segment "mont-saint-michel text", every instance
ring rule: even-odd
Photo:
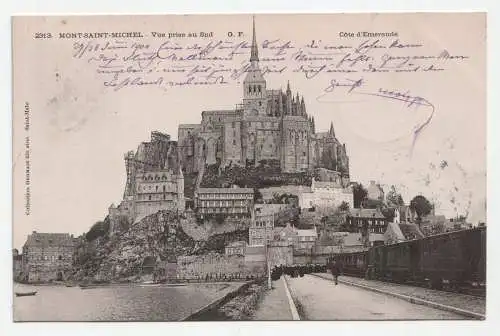
[[[175,31],[167,32],[161,32],[155,31],[147,33],[135,31],[137,32],[59,32],[56,36],[60,39],[92,39],[123,38],[142,38],[146,37],[163,38],[210,38],[214,37],[214,31],[188,32],[179,32]],[[34,38],[51,38],[54,36],[49,33],[36,33]],[[238,36],[242,36],[243,32],[228,32],[227,37]]]

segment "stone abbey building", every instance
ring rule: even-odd
[[[124,155],[127,178],[122,202],[117,207],[113,204],[109,208],[110,230],[111,235],[120,230],[119,225],[121,221],[126,221],[130,224],[138,221],[146,216],[153,214],[161,210],[184,211],[185,207],[184,186],[184,176],[178,161],[177,142],[170,140],[170,135],[154,131],[149,142],[142,142],[135,151],[130,151]]]
[[[180,124],[178,131],[178,141],[171,140],[170,135],[155,131],[151,133],[151,140],[140,144],[136,151],[130,151],[124,155],[127,177],[123,199],[118,206],[113,205],[109,206],[110,234],[120,230],[120,223],[124,220],[131,224],[160,210],[184,211],[186,206],[184,191],[184,174],[198,173],[196,189],[198,189],[207,165],[219,164],[223,167],[234,166],[257,166],[263,162],[279,167],[281,173],[313,172],[317,168],[323,168],[332,175],[325,180],[336,183],[336,188],[343,189],[349,184],[349,159],[346,152],[346,146],[336,138],[332,124],[327,132],[315,132],[314,118],[307,113],[304,98],[292,93],[289,83],[286,91],[269,89],[260,69],[254,22],[249,69],[243,83],[243,101],[231,110],[203,111],[201,124]],[[207,205],[207,212],[213,203],[202,202],[200,206]]]
[[[178,144],[180,159],[187,172],[196,172],[202,170],[202,165],[219,163],[223,166],[234,165],[244,166],[250,164],[258,165],[263,160],[279,164],[282,172],[304,172],[320,166],[349,175],[349,162],[345,145],[340,143],[334,133],[332,124],[328,132],[315,133],[314,118],[308,115],[303,97],[292,93],[289,82],[286,91],[267,88],[266,82],[260,69],[254,22],[249,70],[243,82],[243,100],[235,109],[202,111],[201,124],[180,124],[178,130]]]

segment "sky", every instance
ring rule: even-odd
[[[204,110],[231,109],[242,100],[243,90],[237,79],[226,85],[187,85],[174,87],[128,86],[119,90],[103,85],[112,78],[96,72],[104,57],[123,56],[124,50],[101,50],[108,40],[78,39],[32,39],[35,32],[46,31],[56,36],[61,32],[103,32],[141,31],[146,37],[137,40],[147,50],[169,39],[152,37],[151,32],[214,32],[214,41],[227,38],[229,32],[243,32],[243,37],[231,41],[250,41],[252,18],[247,15],[228,16],[183,16],[67,18],[32,18],[18,21],[14,26],[14,224],[14,246],[20,248],[30,232],[67,232],[78,235],[87,231],[92,224],[106,216],[108,205],[121,201],[125,180],[124,152],[136,149],[140,142],[149,140],[151,131],[162,131],[177,139],[177,128],[180,123],[199,123]],[[288,67],[280,73],[270,73],[265,76],[268,88],[285,89],[289,80],[293,92],[304,96],[307,112],[315,117],[316,131],[327,131],[332,122],[338,139],[345,144],[350,160],[351,179],[366,184],[373,179],[388,188],[394,184],[408,203],[415,195],[422,194],[436,204],[436,212],[450,217],[467,214],[472,223],[485,219],[486,205],[486,89],[484,16],[476,13],[466,18],[462,15],[348,15],[334,15],[298,16],[258,15],[255,19],[260,58],[273,57],[276,49],[264,48],[265,40],[291,41],[298,48],[314,41],[319,45],[359,45],[363,40],[339,37],[339,32],[397,32],[400,44],[423,45],[417,48],[400,48],[394,51],[372,50],[365,55],[378,59],[390,55],[437,55],[446,49],[450,54],[468,56],[462,60],[439,60],[444,71],[345,74],[341,73],[321,73],[311,78],[293,70],[301,64],[293,61],[277,62],[261,62],[261,66]],[[25,136],[30,138],[30,215],[25,215]],[[200,66],[241,67],[248,58],[249,48],[246,53],[237,54],[232,61],[214,65],[213,61],[200,62]],[[207,44],[207,38],[170,39],[172,45]],[[347,85],[354,79],[362,79],[365,87],[358,89],[361,94],[348,94]],[[395,100],[397,91],[400,98],[407,96],[424,98],[412,104]],[[89,42],[94,49],[78,59],[74,54]],[[24,111],[27,102],[30,110],[30,130],[24,130]],[[181,79],[176,73],[163,74],[165,82]],[[373,96],[382,88],[387,91],[385,97]],[[315,66],[330,62],[314,61]],[[395,39],[383,38],[383,44]],[[415,129],[422,128],[415,138]]]

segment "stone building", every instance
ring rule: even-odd
[[[295,246],[297,250],[305,250],[312,249],[315,245],[318,237],[316,228],[312,228],[314,229],[298,229],[296,230],[297,234],[297,241],[296,246]]]
[[[276,207],[272,205],[263,204],[255,207],[253,219],[250,226],[249,231],[249,245],[264,245],[269,241],[273,240],[273,232],[275,224],[275,220],[279,210],[282,207]]]
[[[23,261],[22,256],[17,249],[13,249],[12,253],[13,255],[13,279],[15,280],[19,280],[21,276],[22,272]]]
[[[382,201],[384,200],[384,192],[382,188],[379,184],[374,181],[370,181],[370,183],[366,189],[367,191],[367,198],[371,200],[375,200]]]
[[[23,247],[23,281],[34,282],[45,282],[55,280],[64,281],[73,265],[73,258],[76,246],[76,239],[66,233],[39,233],[34,231],[28,237]]]
[[[362,232],[366,228],[369,233],[376,234],[383,234],[386,230],[388,223],[386,218],[379,209],[373,209],[356,208],[348,210],[350,211],[346,218],[347,226],[352,229],[353,232]]]
[[[354,202],[354,198],[351,185],[344,188],[340,177],[338,179],[331,182],[327,181],[316,181],[314,177],[311,184],[310,191],[299,193],[299,207],[302,209],[309,209],[313,208],[318,209],[330,209],[338,207],[345,201],[352,209]]]
[[[155,131],[151,135],[151,141],[141,143],[136,152],[130,151],[124,155],[127,178],[122,202],[117,206],[113,204],[109,208],[109,217],[111,222],[110,233],[114,235],[119,229],[119,221],[125,219],[131,224],[136,222],[145,217],[161,210],[184,211],[185,207],[184,186],[184,177],[183,172],[178,162],[177,142],[171,141],[169,135]]]
[[[304,97],[300,97],[298,93],[293,94],[289,82],[285,90],[268,88],[267,83],[259,66],[259,57],[254,23],[250,58],[246,76],[243,82],[243,99],[234,109],[203,111],[201,124],[180,124],[178,130],[178,144],[180,159],[187,172],[196,172],[202,170],[205,163],[211,165],[219,162],[222,166],[235,165],[258,165],[261,161],[273,162],[280,167],[282,172],[300,172],[309,171],[317,167],[322,167],[339,172],[342,177],[349,177],[349,162],[345,144],[340,143],[336,137],[332,124],[328,132],[317,133],[315,129],[314,118],[307,113]]]
[[[195,191],[195,205],[197,214],[202,218],[211,217],[217,215],[221,215],[226,218],[239,218],[250,217],[252,211],[254,199],[254,190],[250,188],[235,188],[200,188]]]
[[[234,255],[239,255],[244,256],[246,247],[247,246],[246,241],[237,241],[232,243],[231,243],[225,247],[225,254],[229,256]]]

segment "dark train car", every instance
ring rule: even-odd
[[[329,258],[328,263],[332,262],[333,258],[340,262],[342,269],[342,273],[345,275],[360,276],[364,277],[366,273],[368,264],[368,251],[361,251],[357,252],[342,253],[336,254],[333,257]]]
[[[398,282],[402,282],[413,277],[415,268],[418,263],[418,241],[414,240],[396,244],[374,248],[379,250],[380,258],[378,265],[376,274],[379,279],[380,278]]]
[[[420,245],[420,262],[417,267],[416,272],[419,278],[424,278],[429,282],[430,286],[438,288],[442,287],[443,283],[450,283],[452,286],[457,285],[485,283],[486,279],[486,228],[475,228],[473,229],[457,231],[428,237],[419,241]]]
[[[456,231],[432,236],[422,239],[409,241],[390,245],[375,247],[371,249],[368,255],[368,261],[367,274],[368,278],[401,282],[408,281],[424,283],[434,288],[441,288],[445,282],[455,286],[471,283],[485,283],[486,269],[486,228],[475,228],[475,229]]]

